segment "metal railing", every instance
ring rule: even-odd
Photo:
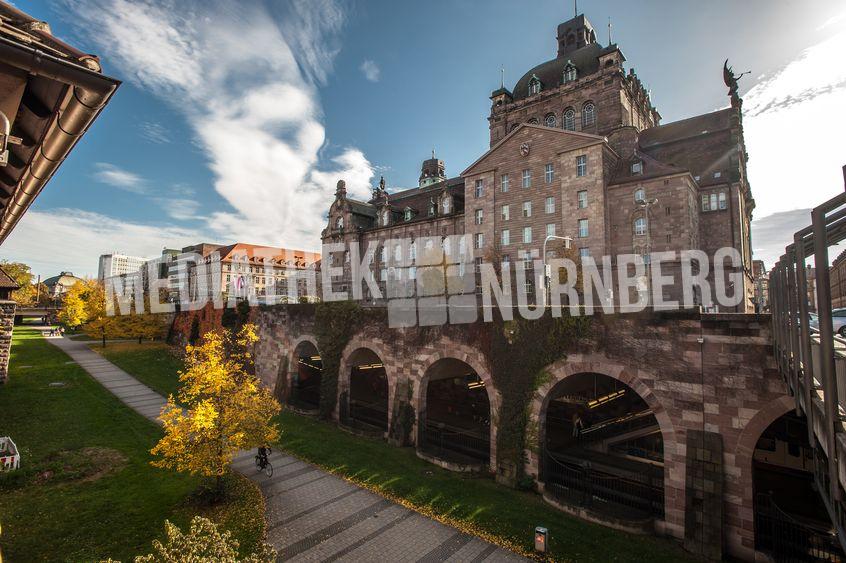
[[[352,420],[383,430],[387,430],[388,424],[388,419],[387,404],[378,404],[365,402],[353,399],[349,400],[349,416]]]
[[[664,499],[663,472],[656,468],[636,476],[615,475],[597,469],[588,461],[571,461],[558,458],[548,452],[545,456],[545,492],[555,499],[564,503],[588,508],[600,506],[613,512],[615,505],[633,509],[644,516],[664,517]]]
[[[455,428],[440,422],[427,420],[423,428],[421,446],[424,451],[441,458],[449,458],[451,454],[456,454],[476,460],[483,464],[488,464],[490,453],[490,443],[489,434],[485,435]]]
[[[846,240],[846,193],[842,193],[812,209],[810,225],[795,233],[793,241],[770,271],[769,294],[772,317],[773,351],[778,368],[795,400],[796,410],[804,413],[807,421],[809,443],[819,445],[817,470],[814,475],[818,488],[842,546],[846,546],[843,486],[841,478],[841,455],[838,435],[844,431],[843,421],[846,410],[840,397],[846,398],[846,357],[833,328],[832,299],[829,266],[829,247]],[[806,260],[814,258],[816,277],[815,284],[819,332],[814,332],[810,324]]]
[[[758,494],[755,501],[755,549],[768,554],[777,562],[794,562],[823,561],[838,562],[846,560],[843,550],[834,532],[830,529],[805,521],[800,521],[778,507],[770,495]]]

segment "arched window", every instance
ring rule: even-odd
[[[529,96],[539,94],[541,90],[541,83],[537,76],[533,75],[529,82],[528,89]]]
[[[636,203],[641,201],[645,201],[645,192],[643,188],[637,188],[634,193],[634,200]]]
[[[576,121],[575,110],[572,108],[568,108],[563,115],[563,128],[567,130],[574,131],[576,129],[575,125]]]
[[[539,122],[537,118],[531,118],[526,123],[536,125],[540,123]]]
[[[646,219],[642,217],[638,217],[634,222],[634,235],[646,235]]]
[[[515,123],[510,126],[510,131],[514,131],[518,126],[519,128],[519,123]]]
[[[545,125],[548,127],[556,127],[557,123],[556,117],[554,113],[550,113],[545,116]]]
[[[582,115],[583,128],[587,128],[593,126],[596,120],[595,111],[595,107],[592,102],[588,102],[583,106]]]

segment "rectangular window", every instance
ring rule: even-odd
[[[481,225],[483,222],[483,210],[481,209],[477,209],[474,214],[475,222],[476,225]]]
[[[530,227],[524,227],[523,232],[523,243],[531,243],[532,241],[532,228]]]
[[[585,238],[589,236],[588,219],[579,219],[578,224],[578,236],[581,238]]]
[[[503,229],[501,233],[501,244],[502,246],[506,246],[510,244],[510,230],[508,229]]]
[[[479,198],[483,196],[484,188],[484,183],[482,179],[477,179],[475,182],[475,198]]]
[[[710,193],[710,210],[716,210],[718,209],[717,205],[717,197],[718,197],[716,193],[712,193],[711,195]]]
[[[523,204],[522,211],[523,217],[531,217],[532,213],[532,206],[530,201],[524,201]]]
[[[387,281],[388,271],[386,268],[382,268],[380,272],[380,278],[383,282]]]
[[[474,248],[477,249],[481,249],[484,245],[484,237],[483,233],[478,233],[475,235],[474,242]]]
[[[380,249],[380,261],[384,263],[385,262],[387,261],[387,247],[383,245]]]
[[[503,205],[501,209],[501,216],[503,221],[507,221],[510,220],[510,205]]]
[[[577,176],[580,177],[586,176],[587,160],[586,155],[581,155],[576,157],[577,171]]]
[[[582,258],[588,257],[590,256],[590,252],[589,248],[585,247],[581,247],[579,250],[579,256]]]
[[[703,194],[701,197],[701,207],[703,212],[708,211],[710,210],[709,205],[709,198],[707,194]]]
[[[549,214],[554,213],[555,209],[554,197],[547,197],[545,201],[545,213]]]
[[[719,195],[719,210],[723,210],[727,208],[727,205],[726,192],[720,192]]]
[[[531,170],[527,169],[525,169],[522,173],[522,187],[525,188],[530,188],[531,186]]]
[[[501,190],[504,193],[509,191],[509,175],[507,174],[502,174],[500,178]]]
[[[587,208],[587,193],[586,189],[581,191],[577,192],[577,208],[582,209]]]
[[[545,164],[545,182],[548,184],[553,182],[554,178],[554,167],[552,163]]]
[[[554,236],[556,232],[556,225],[553,223],[546,225],[546,235],[547,237],[552,236]]]

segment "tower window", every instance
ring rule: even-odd
[[[569,108],[563,113],[563,128],[567,130],[575,131],[575,126],[576,120],[575,109]]]
[[[593,126],[596,120],[595,117],[595,107],[592,102],[588,102],[583,106],[582,115],[582,122],[583,128],[587,128]]]
[[[557,123],[556,117],[554,113],[550,113],[545,116],[545,125],[548,127],[556,127]]]

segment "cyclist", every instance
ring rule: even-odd
[[[268,461],[268,456],[271,452],[271,448],[268,446],[260,446],[258,449],[258,455],[260,466],[262,469],[267,465]]]

